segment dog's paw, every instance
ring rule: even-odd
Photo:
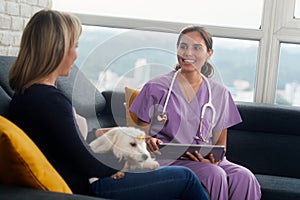
[[[154,160],[150,159],[148,160],[147,161],[143,163],[143,168],[145,169],[149,169],[153,170],[159,167],[160,166],[158,162]]]
[[[118,172],[112,175],[111,178],[116,179],[120,179],[125,177],[125,173],[121,171],[118,171]]]

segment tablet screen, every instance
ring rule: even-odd
[[[184,157],[186,152],[194,153],[195,151],[199,151],[203,157],[207,157],[212,152],[216,161],[222,160],[225,154],[225,146],[219,145],[207,145],[191,144],[187,144],[167,143],[162,143],[164,144],[159,144],[159,148],[161,153],[162,154],[157,156],[157,159],[168,159],[175,160],[180,159],[183,155]]]

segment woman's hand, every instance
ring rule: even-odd
[[[186,156],[181,157],[181,159],[186,160],[190,160],[198,162],[206,162],[217,165],[221,162],[219,161],[215,161],[214,155],[211,152],[208,156],[208,158],[204,158],[200,153],[199,151],[195,151],[194,153],[186,152]]]
[[[109,131],[109,130],[113,128],[114,127],[110,127],[108,128],[101,128],[96,130],[95,133],[96,137],[98,137],[104,134]]]
[[[162,141],[156,138],[151,137],[147,137],[146,142],[148,151],[151,152],[159,152],[159,149],[158,144],[162,143]]]

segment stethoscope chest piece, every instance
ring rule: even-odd
[[[194,140],[199,141],[206,142],[204,143],[209,143],[209,139],[204,139],[203,137],[195,136],[194,135]],[[197,143],[198,143],[198,142],[197,141]]]
[[[166,113],[162,113],[157,116],[157,120],[160,122],[163,122],[167,121],[167,117]]]
[[[200,137],[196,136],[193,138],[196,140],[200,140]]]

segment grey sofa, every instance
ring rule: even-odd
[[[257,104],[253,103],[237,102],[238,108],[243,119],[243,123],[237,125],[229,129],[226,154],[228,159],[232,161],[243,165],[251,170],[256,176],[262,187],[262,199],[277,200],[281,200],[290,199],[288,200],[300,199],[300,108],[266,104]]]
[[[229,129],[228,138],[228,145],[226,155],[229,160],[243,165],[251,170],[256,176],[262,187],[262,199],[267,200],[271,200],[300,199],[300,109],[282,106],[252,103],[236,102],[244,122]],[[101,127],[126,126],[125,106],[124,108],[125,97],[125,93],[121,92],[105,91],[100,94],[95,88],[75,66],[72,70],[70,77],[59,79],[57,85],[72,101],[78,113],[87,118],[90,130]],[[31,189],[12,186],[7,186],[0,183],[0,199],[18,199],[21,197],[24,199],[96,199],[96,198],[74,194],[73,195],[61,194],[45,191],[39,191]],[[0,114],[5,116],[13,92],[8,85],[7,78],[8,70],[15,57],[0,56]],[[88,141],[92,140],[96,137],[92,134],[88,134]]]

